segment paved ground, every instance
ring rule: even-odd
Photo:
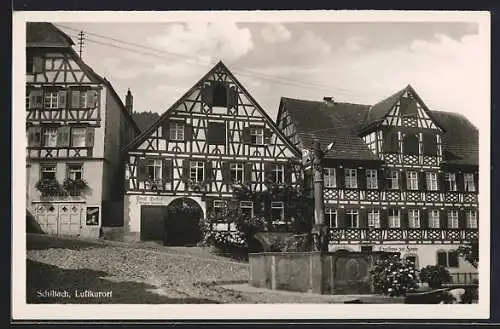
[[[343,303],[348,300],[354,300],[357,296],[331,296],[273,291],[249,287],[246,283],[248,279],[248,264],[229,260],[223,257],[211,254],[209,249],[201,248],[162,247],[156,244],[100,242],[53,237],[44,235],[27,235],[27,303],[124,303],[129,304],[152,303]]]

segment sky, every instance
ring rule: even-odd
[[[175,23],[80,23],[64,22],[55,24],[77,42],[77,32],[83,31],[85,36],[82,59],[99,74],[107,78],[123,99],[128,88],[134,95],[134,111],[164,112],[203,76],[217,61],[222,60],[270,116],[275,120],[281,96],[321,101],[327,95],[338,101],[372,105],[410,84],[431,110],[451,111],[461,113],[477,126],[482,122],[478,111],[478,99],[484,99],[485,73],[489,68],[482,55],[485,49],[480,25],[473,22],[369,22],[248,22],[226,21],[204,22],[190,21]]]

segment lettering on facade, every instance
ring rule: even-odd
[[[150,195],[152,196],[138,196],[138,203],[156,203],[163,204],[167,201],[161,196],[156,196]]]
[[[407,245],[407,246],[398,247],[390,246],[378,246],[374,248],[376,251],[395,252],[404,252],[408,253],[413,252],[415,253],[418,252],[418,248],[416,247],[411,247]]]

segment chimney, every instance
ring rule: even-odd
[[[323,99],[325,103],[327,106],[331,106],[335,105],[335,103],[334,98],[329,96],[325,96]]]
[[[128,89],[125,100],[125,106],[128,112],[131,114],[133,113],[133,97],[130,91],[130,89]]]

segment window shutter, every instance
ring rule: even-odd
[[[380,223],[381,228],[387,228],[388,226],[388,210],[386,209],[381,208],[379,211]]]
[[[214,178],[213,172],[212,161],[210,160],[208,160],[205,162],[205,166],[204,179],[206,182],[210,183],[212,182]]]
[[[94,145],[94,128],[89,127],[86,131],[86,147],[93,147]]]
[[[400,210],[401,222],[401,227],[404,228],[408,228],[408,209],[406,208]]]
[[[173,179],[173,160],[169,159],[164,159],[162,163],[162,175],[163,181],[164,183],[171,182]]]
[[[385,178],[384,182],[385,186],[384,184],[385,189],[389,190],[391,187],[392,186],[391,181],[391,176],[392,170],[388,169],[385,169],[384,172],[384,178]]]
[[[242,142],[245,144],[251,144],[251,138],[250,131],[250,127],[244,127],[242,131]]]
[[[187,141],[192,140],[193,138],[193,126],[188,124],[185,124],[184,129],[184,140]]]
[[[229,108],[237,107],[238,103],[238,92],[236,89],[236,87],[232,86],[234,87],[228,88],[229,94],[228,100],[229,102]]]
[[[399,181],[400,189],[404,191],[407,189],[407,179],[406,172],[404,171],[399,171]]]
[[[384,184],[386,184],[386,175],[384,170],[383,169],[379,169],[377,172],[378,188],[380,190],[384,189]]]
[[[66,104],[67,92],[64,90],[60,91],[58,91],[58,108],[66,108]]]
[[[292,180],[292,165],[290,164],[285,164],[284,167],[284,180],[285,184],[291,184]]]
[[[137,179],[140,181],[144,181],[146,178],[146,168],[147,160],[145,159],[138,159],[137,164]]]
[[[444,172],[438,172],[437,175],[439,191],[444,192],[448,190],[447,185],[445,180],[445,176]]]
[[[456,177],[457,191],[462,192],[460,191],[464,191],[464,176],[462,172],[457,172],[456,175]]]
[[[264,164],[264,179],[271,179],[273,181],[275,180],[273,176],[272,178],[272,172],[273,164],[268,162],[267,162],[265,163]]]
[[[338,208],[337,211],[337,227],[340,228],[344,228],[346,227],[345,214],[345,209],[343,208]]]
[[[422,171],[418,173],[419,182],[418,182],[420,191],[421,190],[424,191],[427,189],[426,184],[426,172],[424,171]]]
[[[71,108],[80,108],[80,91],[78,90],[73,90],[69,93],[71,93]]]
[[[223,162],[222,165],[222,174],[223,184],[229,184],[233,183],[231,182],[230,163],[228,162]]]
[[[358,169],[356,170],[357,174],[357,181],[358,189],[365,189],[367,184],[366,183],[366,169]]]
[[[40,108],[42,107],[43,99],[43,91],[40,89],[35,89],[30,91],[30,106],[33,108]]]
[[[272,131],[269,129],[268,128],[264,128],[263,132],[264,136],[264,144],[270,144],[271,142]]]
[[[458,227],[462,229],[463,229],[467,228],[466,223],[466,211],[464,210],[458,210]]]
[[[440,210],[440,228],[444,229],[448,228],[448,215],[446,211],[444,210]]]
[[[182,173],[182,181],[185,183],[187,183],[190,177],[190,160],[188,159],[184,159],[182,163],[183,170]]]
[[[429,227],[428,220],[428,215],[429,209],[421,209],[420,212],[420,224],[421,228],[427,228]]]
[[[57,135],[57,146],[64,147],[69,147],[70,145],[70,127],[68,126],[62,126],[58,128]]]
[[[96,106],[97,94],[95,90],[88,90],[86,94],[86,100],[88,109],[89,108],[93,108]]]
[[[210,106],[214,105],[213,104],[213,87],[209,84],[207,84],[203,86],[202,93],[202,98],[203,102]]]
[[[162,137],[168,141],[170,138],[170,133],[169,128],[170,130],[170,125],[168,120],[164,120],[161,125],[162,133]]]
[[[33,58],[33,73],[42,73],[44,70],[44,59],[41,57],[36,56],[36,57]]]
[[[244,181],[247,182],[251,182],[252,180],[252,170],[253,164],[251,163],[245,163],[244,166]]]
[[[336,168],[337,180],[337,188],[343,188],[345,187],[345,183],[344,168]]]
[[[367,212],[366,208],[360,208],[359,211],[359,227],[362,228],[366,228],[368,227],[368,223]]]
[[[30,146],[38,147],[41,146],[42,142],[42,128],[39,126],[34,126],[33,129],[33,145]]]
[[[478,173],[476,172],[473,177],[474,177],[474,182],[477,193],[479,190],[479,186]]]

